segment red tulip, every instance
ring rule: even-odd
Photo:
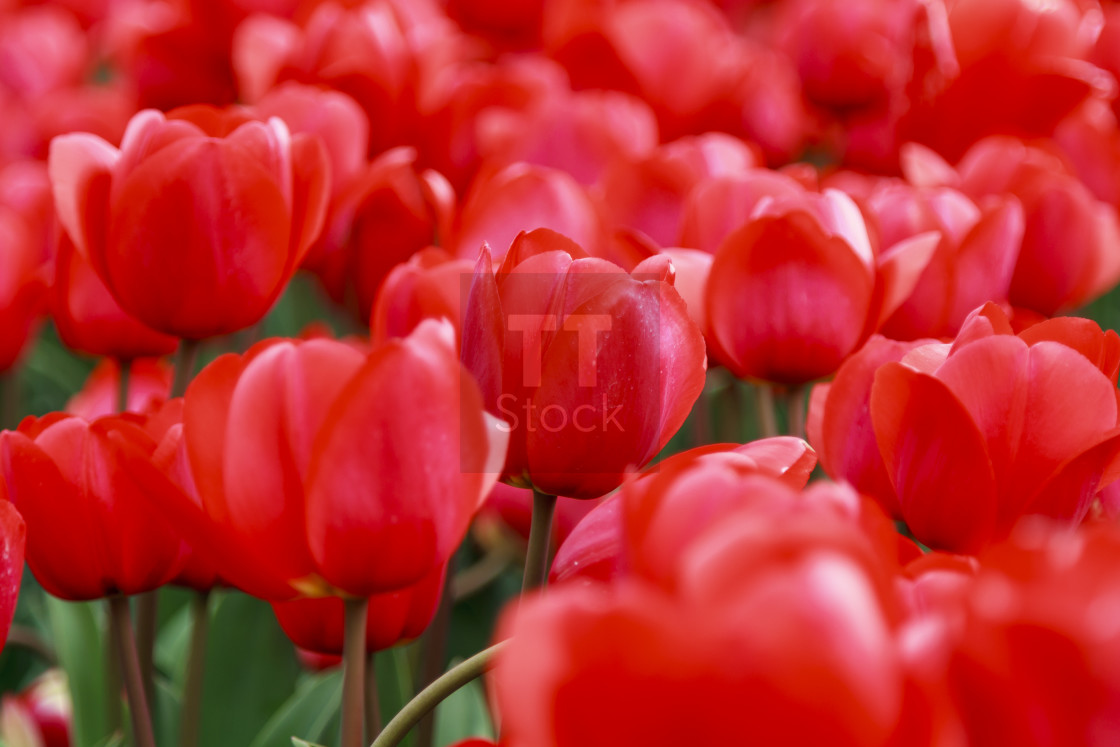
[[[464,200],[455,236],[450,243],[458,257],[475,259],[484,242],[494,249],[494,259],[500,262],[505,251],[521,232],[545,227],[569,237],[596,256],[604,242],[599,217],[586,189],[563,171],[516,162],[492,174],[482,174],[475,181]]]
[[[370,322],[370,332],[373,342],[382,342],[390,338],[406,336],[426,318],[445,318],[455,326],[457,338],[461,337],[461,317],[463,306],[464,278],[472,273],[473,264],[467,260],[454,258],[441,250],[433,247],[419,251],[407,262],[397,265],[385,279],[378,293]]]
[[[317,138],[290,134],[281,121],[238,123],[235,117],[199,107],[184,113],[197,121],[170,119],[155,111],[142,111],[131,120],[120,151],[95,136],[80,133],[59,137],[51,145],[50,170],[59,218],[80,253],[88,259],[124,311],[160,332],[198,339],[238,330],[259,320],[278,296],[321,228],[328,192],[329,174],[323,146]]]
[[[370,597],[366,631],[366,652],[379,651],[416,638],[427,628],[437,608],[444,583],[446,567],[442,565],[416,584],[394,591],[374,595]],[[272,603],[273,609],[282,628],[295,645],[302,649],[321,654],[342,656],[344,632],[344,603],[340,597],[325,597]]]
[[[1120,220],[1114,207],[1098,201],[1055,154],[1008,138],[990,138],[976,144],[954,170],[930,152],[915,147],[907,152],[906,168],[916,179],[953,186],[977,200],[992,195],[1013,195],[1022,203],[1025,219],[1023,242],[1008,293],[1011,304],[1047,315],[1077,307],[1110,290],[1120,279],[1120,259],[1111,248],[1120,240]]]
[[[895,247],[891,254],[875,257],[861,213],[849,197],[832,189],[820,194],[810,193],[761,201],[746,223],[725,238],[716,252],[706,289],[709,344],[717,358],[739,377],[788,384],[802,384],[834,372],[911,293],[937,246],[938,234],[920,234]]]
[[[718,445],[699,447],[675,455],[647,468],[642,475],[624,484],[621,492],[604,501],[584,517],[557,551],[550,575],[553,582],[575,578],[607,581],[626,573],[638,573],[660,581],[667,576],[666,568],[675,564],[680,547],[703,529],[718,521],[725,512],[743,504],[745,477],[757,474],[778,478],[794,489],[803,489],[816,462],[816,456],[804,441],[792,437],[766,439],[738,446]]]
[[[1004,313],[990,304],[968,320],[954,344],[916,347],[899,362],[887,362],[876,370],[870,398],[870,416],[878,446],[898,501],[899,512],[917,539],[927,546],[961,552],[975,552],[1005,536],[1024,514],[1044,514],[1074,525],[1085,516],[1096,493],[1120,475],[1120,432],[1115,379],[1120,358],[1120,339],[1113,330],[1104,333],[1090,320],[1063,318],[1045,322],[1013,335]],[[839,390],[828,392],[828,408]]]
[[[665,257],[654,258],[631,275],[607,261],[586,257],[576,243],[543,228],[516,238],[495,278],[488,251],[484,250],[477,265],[464,320],[463,359],[479,380],[489,411],[508,420],[512,440],[503,476],[507,482],[551,494],[582,498],[599,497],[620,484],[627,468],[647,464],[679,428],[703,386],[705,363],[703,340],[671,284],[672,266]]]
[[[681,584],[673,593],[631,578],[600,586],[567,586],[521,603],[515,614],[507,611],[498,638],[510,637],[498,658],[492,681],[503,720],[503,743],[518,746],[737,744],[747,737],[760,743],[882,745],[897,727],[901,712],[902,672],[892,629],[891,581],[857,528],[848,521],[802,512],[782,517],[737,514],[718,523],[688,545],[673,568]]]
[[[17,361],[36,332],[45,303],[47,285],[40,237],[34,234],[32,228],[18,213],[0,204],[0,259],[5,269],[0,278],[0,352],[0,371],[10,369]]]
[[[40,419],[28,417],[17,431],[0,432],[0,463],[13,505],[20,509],[28,526],[27,562],[38,582],[52,595],[71,600],[92,600],[115,594],[127,595],[150,591],[169,581],[178,570],[181,537],[160,511],[160,503],[174,499],[172,483],[146,480],[137,475],[137,465],[153,456],[158,442],[144,429],[145,419],[134,415],[104,417],[88,422],[78,417],[55,413]]]
[[[192,470],[209,524],[203,528],[215,550],[223,554],[222,575],[252,594],[274,600],[342,593],[366,597],[412,585],[446,562],[466,532],[470,519],[496,477],[489,465],[505,457],[504,435],[486,422],[478,389],[457,361],[449,324],[427,321],[405,339],[386,342],[367,354],[349,345],[325,339],[263,342],[244,356],[226,355],[209,364],[192,382],[185,397],[184,436]]]

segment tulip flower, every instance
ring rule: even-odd
[[[849,455],[826,456],[825,464],[843,478],[847,469],[855,469],[860,485],[906,522],[916,539],[931,548],[973,553],[1006,536],[1022,515],[1043,514],[1076,526],[1086,514],[1095,495],[1120,475],[1120,418],[1117,411],[1116,378],[1120,357],[1120,339],[1114,331],[1103,332],[1089,319],[1061,318],[1038,324],[1014,336],[1006,316],[992,304],[974,313],[952,345],[920,345],[892,361],[900,351],[873,353],[855,367],[850,383],[837,382],[813,403],[824,412],[813,417],[827,455],[838,429],[854,420],[850,414],[868,406],[874,435],[894,496],[885,491],[875,460],[865,437],[856,439]],[[877,365],[867,404],[861,405],[868,370]],[[834,407],[843,408],[833,420],[830,414]]]
[[[327,339],[264,342],[243,356],[223,355],[200,372],[186,392],[183,434],[205,521],[198,531],[220,557],[221,575],[252,594],[278,602],[298,596],[346,595],[368,597],[415,584],[446,562],[465,534],[469,521],[496,478],[505,453],[505,436],[484,417],[480,393],[457,361],[450,325],[428,320],[406,338],[382,343],[367,354],[348,344]]]
[[[672,286],[672,267],[665,257],[654,258],[631,275],[605,260],[586,257],[578,245],[554,232],[542,229],[517,236],[495,277],[488,249],[484,249],[476,267],[464,323],[463,360],[479,380],[489,411],[509,422],[511,441],[503,478],[512,485],[532,487],[542,494],[586,498],[599,497],[619,485],[628,468],[644,465],[658,453],[683,422],[703,386],[705,367],[703,340]]]
[[[91,373],[82,388],[67,403],[66,411],[90,421],[100,417],[120,412],[120,380],[121,364],[106,358]],[[151,407],[169,396],[172,376],[172,367],[162,360],[142,359],[123,364],[129,366],[127,402],[127,411],[139,413],[148,413]]]
[[[329,176],[326,154],[319,139],[290,133],[281,121],[235,123],[236,119],[202,107],[192,107],[181,120],[146,109],[132,118],[119,150],[94,135],[79,133],[56,138],[51,146],[50,171],[59,219],[80,254],[87,259],[123,310],[144,324],[166,334],[195,339],[236,331],[259,320],[275,301],[321,228],[328,195]]]
[[[10,369],[18,360],[37,330],[45,302],[47,287],[41,247],[29,224],[15,211],[0,205],[0,259],[6,269],[0,278],[0,323],[4,332],[0,335],[0,370]]]
[[[802,384],[832,373],[910,295],[936,248],[938,233],[921,233],[896,246],[890,254],[875,256],[862,215],[849,196],[827,188],[823,194],[805,193],[759,201],[748,220],[724,239],[715,254],[706,288],[708,340],[716,357],[738,376],[783,384]]]
[[[1024,218],[1022,245],[1009,288],[1010,303],[1048,316],[1082,305],[1111,289],[1120,279],[1120,259],[1112,249],[1120,238],[1120,219],[1114,206],[1099,201],[1054,153],[1005,137],[992,137],[976,143],[954,169],[930,151],[916,146],[904,151],[904,165],[912,181],[933,185],[949,185],[977,200],[990,196],[1012,195],[1022,203]]]
[[[555,582],[575,578],[607,581],[628,572],[637,572],[655,578],[676,559],[669,545],[679,548],[685,539],[719,519],[726,508],[738,506],[745,500],[743,485],[746,475],[761,474],[782,480],[793,489],[803,489],[816,462],[816,455],[802,439],[777,437],[737,446],[727,444],[698,447],[665,459],[624,485],[622,490],[601,503],[579,522],[557,551],[550,575]],[[647,544],[642,538],[653,538]]]
[[[104,417],[89,422],[79,417],[56,413],[40,418],[28,417],[17,430],[0,432],[0,464],[12,503],[19,509],[28,525],[27,562],[37,581],[52,595],[69,600],[93,600],[116,594],[129,595],[152,590],[168,582],[179,569],[180,534],[159,508],[161,502],[173,500],[174,486],[168,481],[145,481],[136,474],[135,465],[152,457],[158,444],[142,418],[133,415]]]
[[[532,746],[738,744],[745,738],[763,743],[879,745],[896,730],[902,711],[902,674],[892,628],[892,586],[876,555],[855,524],[839,516],[806,511],[754,516],[749,510],[728,516],[692,539],[672,563],[679,585],[673,592],[632,578],[609,585],[561,587],[522,603],[504,616],[497,637],[510,639],[497,657],[492,681],[503,720],[503,744]]]
[[[436,610],[444,583],[446,567],[440,567],[416,584],[394,591],[375,595],[369,598],[369,611],[365,636],[367,652],[379,651],[416,638],[427,628]],[[307,651],[328,655],[343,655],[344,602],[338,597],[312,598],[272,603],[277,619],[284,631],[296,646]]]
[[[471,274],[474,264],[465,259],[455,259],[442,250],[432,247],[420,251],[408,261],[397,265],[386,277],[379,290],[370,321],[370,337],[377,343],[393,337],[405,337],[426,318],[447,319],[455,327],[457,338],[461,337],[461,316],[464,305],[464,278]]]

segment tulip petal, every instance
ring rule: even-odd
[[[887,363],[878,370],[871,390],[870,413],[879,448],[898,497],[902,515],[916,538],[927,546],[959,552],[972,552],[983,546],[993,533],[996,517],[997,488],[985,441],[963,404],[942,381],[898,363]]]
[[[60,222],[78,250],[87,258],[91,256],[90,247],[95,243],[99,246],[104,241],[107,228],[108,198],[112,169],[120,158],[120,152],[107,142],[96,136],[84,133],[75,133],[58,137],[51,141],[48,163],[49,172],[57,214]]]

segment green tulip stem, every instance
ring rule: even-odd
[[[447,697],[491,668],[494,656],[508,644],[503,640],[455,666],[424,689],[405,705],[385,727],[380,734],[372,743],[371,747],[394,747],[399,744],[420,719],[433,710]]]
[[[124,678],[133,730],[133,743],[138,747],[155,747],[154,737],[147,696],[141,672],[136,643],[133,633],[128,598],[119,594],[109,598],[110,612],[110,620],[121,655],[121,668]]]
[[[778,436],[779,431],[776,413],[774,392],[771,386],[767,384],[756,385],[759,438],[768,438]]]
[[[197,746],[200,728],[207,639],[209,623],[209,591],[197,591],[192,595],[191,604],[192,628],[182,698],[179,747],[193,747]]]
[[[109,624],[106,628],[105,650],[104,663],[105,668],[106,706],[107,726],[110,734],[118,733],[122,726],[121,692],[122,688],[121,662],[123,656],[121,652],[115,624],[113,623],[111,602],[106,600]]]
[[[544,586],[547,581],[550,537],[557,498],[534,489],[529,541],[522,584],[522,595],[530,591]]]
[[[418,687],[426,686],[443,674],[446,663],[447,640],[451,624],[451,616],[454,600],[450,592],[450,588],[455,562],[453,557],[448,565],[436,613],[421,638],[421,650]],[[432,747],[434,738],[434,718],[421,719],[417,732],[415,747]]]
[[[159,590],[153,590],[137,596],[136,619],[137,617],[135,644],[138,654],[138,658],[141,675],[148,701],[151,702],[154,696],[154,646],[157,633]]]
[[[368,598],[349,598],[344,600],[343,685],[341,723],[341,747],[360,747],[364,743],[363,732],[363,722],[366,705],[364,696],[366,653],[366,631],[368,611]]]
[[[807,417],[806,406],[806,392],[804,386],[793,386],[785,394],[788,427],[787,428],[789,435],[802,439],[806,439],[806,421]]]
[[[170,397],[174,398],[183,396],[192,378],[200,344],[198,340],[183,339],[175,356],[173,377]]]
[[[376,678],[375,655],[371,653],[367,656],[366,665],[365,709],[365,716],[367,735],[367,739],[376,739],[382,728],[382,716]]]

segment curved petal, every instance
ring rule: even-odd
[[[100,247],[104,243],[108,222],[109,191],[112,171],[120,157],[120,152],[101,138],[85,133],[74,133],[57,137],[51,141],[48,159],[48,166],[54,201],[59,221],[79,251],[86,257],[90,256],[91,245]]]
[[[870,413],[880,451],[899,500],[902,515],[916,538],[931,548],[962,552],[976,552],[990,540],[995,526],[997,503],[997,487],[984,438],[964,406],[944,383],[930,375],[917,372],[898,363],[887,363],[878,370],[871,390]]]

